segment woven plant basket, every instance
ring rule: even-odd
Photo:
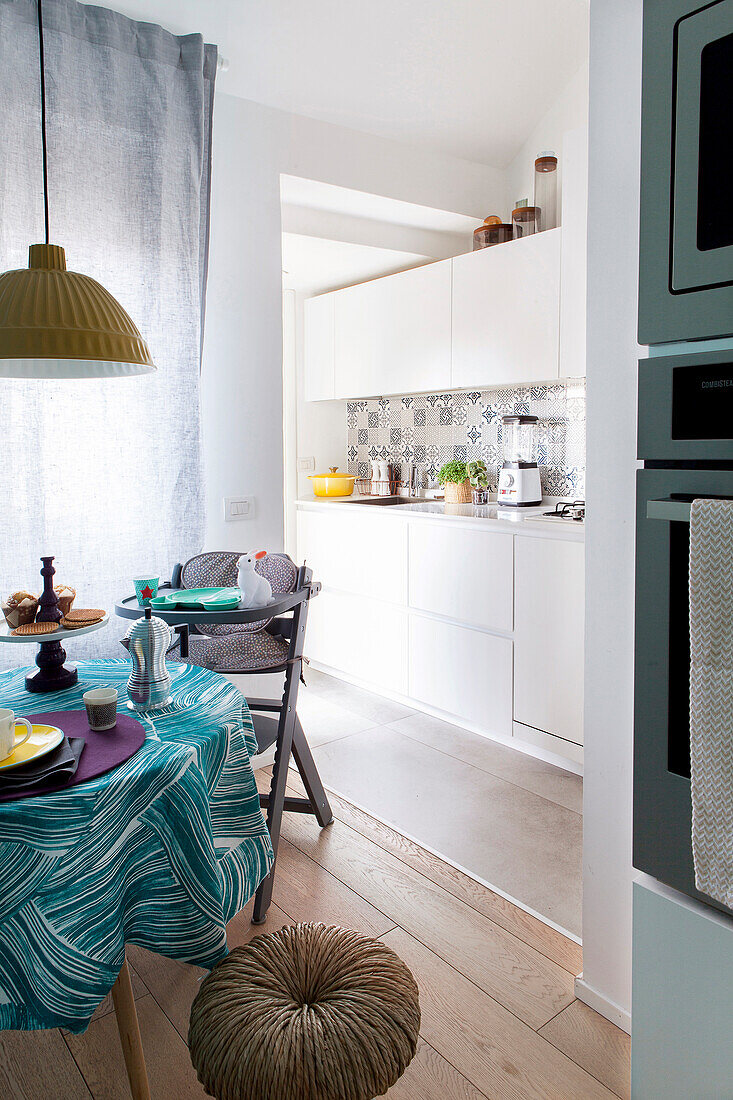
[[[472,499],[471,486],[469,479],[465,479],[462,483],[458,483],[447,481],[444,485],[444,495],[446,503],[457,504],[471,503]]]

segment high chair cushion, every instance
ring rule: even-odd
[[[265,629],[254,633],[239,632],[220,637],[206,637],[195,635],[190,636],[188,662],[217,672],[244,673],[252,671],[262,671],[284,665],[288,657],[289,644],[287,640],[271,635]]]
[[[183,565],[181,573],[181,583],[184,588],[217,587],[233,587],[237,585],[238,560],[243,552],[215,551],[196,555]],[[287,554],[272,553],[257,561],[254,570],[269,581],[274,595],[284,594],[293,591],[297,580],[297,566]],[[196,624],[198,632],[212,637],[237,634],[255,633],[264,629],[272,619],[266,618],[253,623],[231,624]]]

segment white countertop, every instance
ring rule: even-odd
[[[447,504],[443,501],[426,500],[412,501],[397,505],[359,504],[358,500],[377,499],[360,497],[355,494],[347,497],[304,497],[298,500],[297,507],[303,509],[323,510],[394,516],[418,520],[440,520],[521,534],[579,542],[584,542],[584,523],[567,520],[556,520],[542,517],[542,513],[552,510],[560,498],[544,498],[542,505],[536,507],[517,509],[498,507],[495,502],[481,507],[470,504]]]

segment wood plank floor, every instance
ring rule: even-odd
[[[583,964],[578,946],[345,801],[333,798],[335,823],[322,832],[312,818],[287,814],[278,861],[273,903],[265,928],[254,929],[249,922],[250,906],[229,923],[229,946],[246,943],[254,936],[303,919],[341,924],[385,940],[410,966],[420,986],[422,1022],[419,1051],[403,1078],[388,1093],[389,1100],[590,1100],[629,1096],[629,1037],[575,999],[572,980]],[[17,1100],[128,1100],[129,1096],[111,1003],[103,1002],[85,1034],[0,1032],[0,1095]],[[205,972],[131,946],[128,953],[154,1100],[191,1100],[205,1096],[189,1061],[185,1040],[190,1006]],[[267,769],[257,775],[263,789],[270,782]]]

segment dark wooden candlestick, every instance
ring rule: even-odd
[[[39,672],[26,677],[26,689],[30,692],[37,693],[61,690],[72,686],[78,682],[78,672],[75,666],[65,666],[66,653],[58,640],[40,642],[36,660]],[[42,556],[43,567],[40,574],[44,577],[44,589],[39,601],[39,611],[35,621],[59,623],[62,617],[53,583],[55,572],[52,564],[54,556]]]
[[[44,588],[39,601],[39,610],[36,617],[37,622],[59,622],[62,616],[56,593],[53,586],[53,578],[55,570],[52,564],[55,556],[42,556],[43,567],[40,572],[44,579]]]

